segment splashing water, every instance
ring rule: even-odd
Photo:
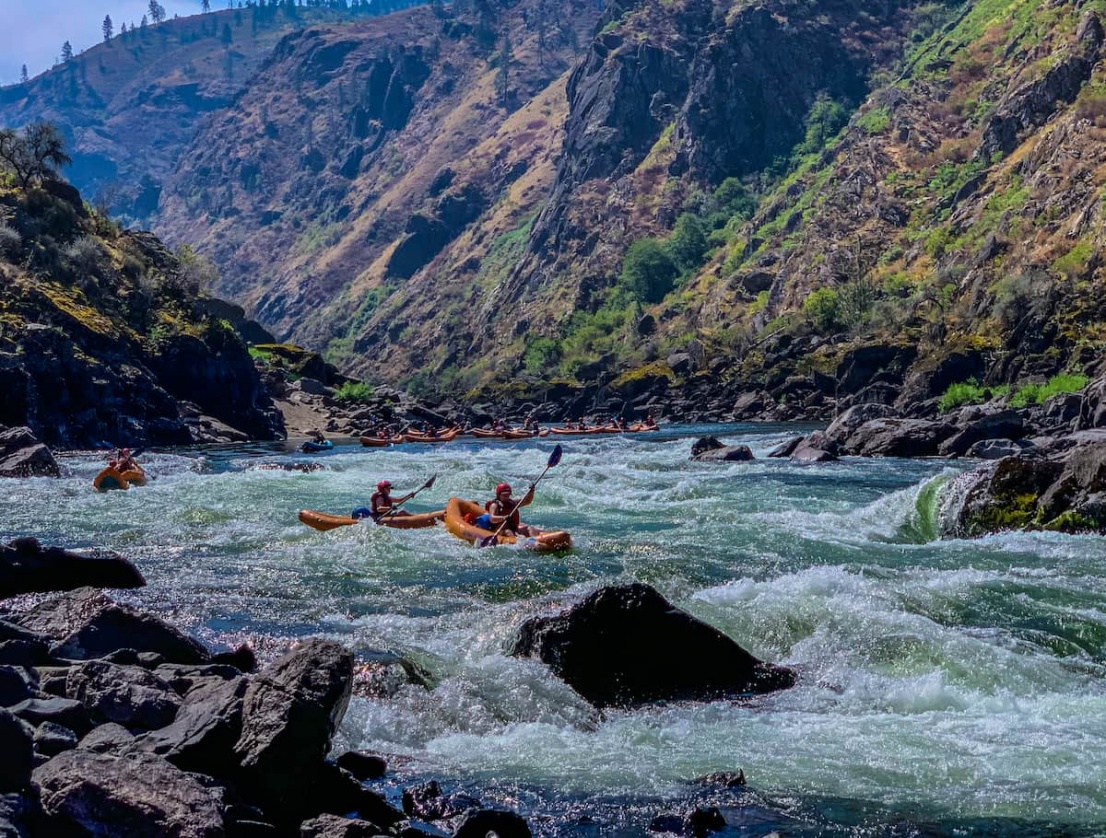
[[[326,470],[307,473],[255,468],[260,463],[312,460],[273,445],[146,454],[143,463],[152,479],[145,488],[97,495],[90,482],[102,463],[93,456],[68,455],[61,480],[0,481],[4,539],[27,535],[68,548],[109,547],[136,561],[150,585],[118,596],[175,620],[212,645],[252,640],[264,655],[280,652],[290,638],[319,633],[358,649],[387,648],[405,653],[433,674],[434,690],[406,687],[390,700],[354,699],[337,744],[388,752],[402,775],[453,777],[525,809],[555,813],[550,834],[569,834],[567,812],[582,801],[676,801],[694,798],[689,781],[711,772],[745,769],[753,798],[772,812],[764,832],[788,822],[853,829],[874,805],[888,824],[898,817],[945,824],[1007,823],[1006,832],[1093,833],[1106,819],[1106,539],[1012,532],[972,541],[937,539],[942,493],[958,472],[945,461],[857,460],[806,468],[764,457],[791,429],[733,426],[678,429],[672,433],[563,440],[564,460],[546,475],[524,519],[573,532],[575,550],[554,557],[507,549],[476,550],[440,529],[401,532],[365,523],[320,534],[296,521],[300,507],[344,514],[366,502],[376,481],[387,476],[401,494],[438,474],[435,486],[410,504],[412,512],[440,508],[451,494],[486,501],[499,480],[525,485],[542,471],[555,441],[469,442],[375,450],[343,445],[315,458]],[[724,631],[755,655],[799,669],[798,687],[752,701],[665,705],[641,711],[597,713],[539,663],[506,656],[520,623],[606,583],[649,582],[681,607]],[[690,441],[704,432],[751,447],[759,459],[745,463],[692,463]]]

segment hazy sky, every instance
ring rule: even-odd
[[[122,24],[138,24],[149,9],[149,0],[0,0],[0,85],[19,82],[21,66],[25,64],[31,78],[50,68],[60,56],[64,42],[68,40],[76,54],[102,41],[103,35],[102,26],[105,16],[110,16],[117,35]],[[169,18],[197,14],[201,9],[201,0],[158,0]],[[211,0],[210,6],[216,10],[226,8],[226,0]]]

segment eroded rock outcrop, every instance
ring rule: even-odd
[[[759,660],[722,633],[674,606],[654,589],[643,584],[601,588],[559,616],[533,618],[522,625],[512,655],[540,658],[588,701],[598,707],[633,707],[660,701],[722,699],[789,688],[798,680],[794,670]]]

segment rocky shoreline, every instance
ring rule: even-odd
[[[162,619],[109,599],[97,586],[140,587],[146,583],[131,563],[117,554],[80,555],[25,539],[0,547],[0,753],[0,834],[14,836],[79,834],[333,838],[360,836],[531,836],[522,816],[461,793],[445,793],[434,780],[404,787],[397,805],[383,790],[390,773],[385,756],[361,751],[332,754],[334,737],[353,695],[386,696],[397,669],[429,691],[413,664],[386,652],[353,652],[330,639],[306,638],[260,666],[249,645],[216,654]],[[789,688],[798,681],[795,671],[754,658],[723,634],[674,607],[652,588],[638,584],[599,589],[560,615],[536,617],[524,624],[511,654],[539,658],[601,712],[606,707],[634,708],[665,700],[716,700]],[[688,836],[726,825],[717,808],[699,807],[680,812],[658,811],[653,822],[665,831]],[[742,772],[703,778],[699,783],[732,789],[745,783]],[[24,594],[90,583],[60,596],[28,598]]]

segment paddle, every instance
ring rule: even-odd
[[[413,498],[420,492],[433,486],[436,479],[436,474],[434,474],[420,488],[413,491],[403,498],[397,501],[385,514],[380,516],[376,521],[376,525],[381,525],[385,519],[395,514],[405,502]]]
[[[527,491],[523,496],[523,500],[534,490],[536,486],[549,470],[560,462],[563,451],[561,444],[557,444],[551,453],[544,470],[530,485]],[[504,520],[493,534],[480,539],[477,543],[478,548],[492,547],[498,545],[498,537],[510,518],[521,505],[521,499],[505,517]]]

